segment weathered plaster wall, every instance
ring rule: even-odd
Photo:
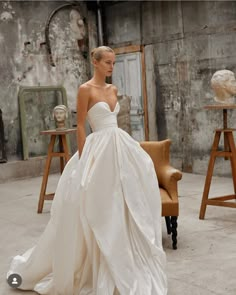
[[[7,154],[9,160],[17,159],[21,159],[22,153],[22,146],[20,132],[18,108],[18,91],[20,85],[29,86],[62,85],[66,88],[69,108],[74,111],[76,104],[76,94],[78,86],[88,79],[89,71],[88,61],[79,49],[75,34],[71,29],[70,24],[70,17],[71,7],[59,11],[52,19],[49,30],[53,57],[56,66],[52,67],[49,63],[45,45],[41,44],[45,41],[44,33],[46,21],[54,9],[66,2],[59,1],[0,1],[0,8],[0,107],[3,112],[3,116],[7,141]],[[88,22],[86,6],[81,4],[80,8],[77,9],[86,21],[85,24],[86,34],[88,34]]]
[[[139,2],[134,1],[110,5],[105,8],[107,35],[108,44],[114,47],[119,47],[134,44],[145,44],[146,64],[147,64],[146,73],[148,91],[149,109],[156,106],[155,115],[151,113],[151,125],[155,120],[157,124],[157,136],[159,140],[169,137],[172,141],[172,162],[181,169],[188,172],[206,173],[210,149],[213,139],[213,132],[215,128],[222,126],[222,114],[218,111],[204,111],[203,106],[213,102],[213,95],[209,83],[212,74],[217,70],[226,68],[236,72],[235,56],[236,32],[236,2],[226,1],[147,1]],[[216,167],[215,172],[219,174],[226,174],[230,172],[229,162],[219,158]],[[229,112],[229,125],[235,127],[236,112]],[[153,59],[153,65],[149,62]],[[150,137],[155,138],[154,133]]]

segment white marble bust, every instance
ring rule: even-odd
[[[58,105],[54,107],[53,112],[53,117],[56,123],[57,129],[61,130],[62,129],[66,129],[65,123],[67,118],[68,118],[68,108],[64,105]]]
[[[219,102],[225,104],[234,104],[235,100],[234,95],[236,95],[236,81],[235,76],[233,72],[229,70],[219,70],[214,73],[211,80],[211,86],[215,94],[214,98],[216,102]]]

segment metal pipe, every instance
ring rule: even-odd
[[[103,29],[102,22],[101,9],[100,0],[97,0],[97,12],[98,28],[98,44],[99,46],[103,45]]]
[[[0,108],[0,152],[1,154],[0,159],[0,163],[6,163],[7,161],[6,150],[5,143],[4,126],[3,120],[2,117],[2,111]]]

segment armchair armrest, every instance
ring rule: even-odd
[[[178,198],[178,194],[177,183],[182,177],[182,173],[178,170],[169,165],[163,165],[165,166],[160,166],[157,173],[157,176],[160,187],[164,188],[168,193],[173,200]]]

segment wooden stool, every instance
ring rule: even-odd
[[[51,130],[41,131],[40,134],[44,134],[51,135],[50,144],[49,142],[47,157],[42,181],[40,195],[38,205],[38,213],[42,213],[44,202],[44,200],[53,200],[54,196],[54,193],[46,194],[46,190],[48,179],[51,163],[52,158],[55,157],[59,157],[60,159],[60,170],[62,174],[65,164],[67,163],[70,158],[69,149],[67,144],[66,135],[68,134],[76,131],[76,127],[72,129],[58,130]],[[55,152],[53,151],[56,139],[57,135],[59,139],[59,152]]]
[[[224,129],[216,129],[213,143],[211,151],[208,169],[205,181],[204,191],[203,193],[201,206],[200,210],[199,219],[204,219],[205,216],[206,206],[209,205],[227,207],[236,208],[236,201],[235,203],[236,197],[236,152],[233,134],[233,131],[236,131],[236,129],[227,128],[227,109],[236,109],[236,105],[210,105],[205,107],[206,109],[213,110],[219,110],[219,109],[223,110],[223,121]],[[230,159],[234,189],[234,194],[216,197],[212,198],[208,198],[210,189],[211,182],[215,161],[217,157],[223,157],[227,160]],[[224,151],[218,150],[220,139],[222,132],[224,135]],[[234,200],[234,202],[229,202],[229,200]]]

